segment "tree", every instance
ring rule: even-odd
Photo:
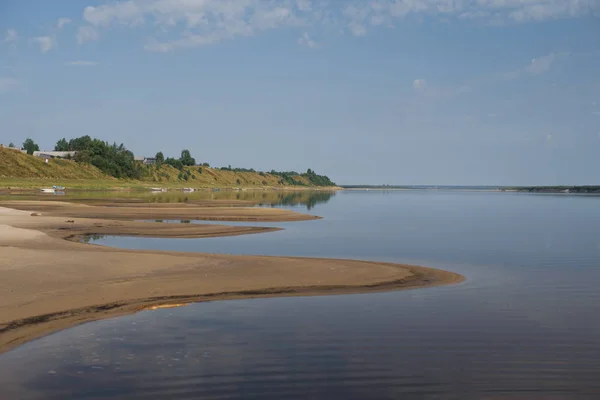
[[[163,153],[159,151],[159,152],[156,153],[155,158],[157,167],[159,167],[164,163],[165,159]]]
[[[166,158],[164,163],[173,167],[177,169],[182,170],[184,166],[183,165],[181,161],[170,157]]]
[[[56,143],[54,150],[57,151],[68,151],[69,149],[69,144],[64,137]]]
[[[33,151],[39,151],[39,147],[31,138],[27,138],[24,142],[23,144],[23,148],[27,151],[27,154],[31,155],[35,152]]]
[[[8,146],[12,148],[16,147],[15,146],[14,143],[11,142],[11,144],[10,142]]]
[[[195,160],[191,155],[190,151],[188,149],[184,149],[181,153],[181,156],[179,160],[184,166],[192,166],[196,164]]]

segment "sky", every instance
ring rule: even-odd
[[[600,0],[134,0],[120,1],[68,0],[0,0],[0,143],[20,144],[29,136],[44,149],[52,149],[58,139],[88,135],[123,144],[137,155],[153,156],[158,150],[175,157],[186,147],[198,161],[220,166],[303,171],[310,168],[342,184],[520,185],[600,184]]]

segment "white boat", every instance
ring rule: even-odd
[[[193,188],[182,188],[182,191],[185,192],[193,192],[196,190]]]
[[[166,192],[167,190],[167,188],[151,188],[151,191],[156,192]]]
[[[54,193],[55,191],[55,189],[53,188],[40,188],[41,192],[46,193]]]

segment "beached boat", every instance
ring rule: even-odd
[[[182,188],[182,191],[185,192],[193,192],[196,190],[193,188]]]
[[[51,188],[41,188],[40,191],[44,193],[60,193],[64,192],[65,188],[66,187],[60,186],[56,186],[56,185]]]
[[[154,192],[166,192],[167,190],[167,188],[151,188],[151,191]]]

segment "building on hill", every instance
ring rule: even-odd
[[[36,158],[37,157],[45,159],[62,158],[70,158],[74,157],[77,153],[76,151],[34,151],[33,154]]]
[[[134,159],[135,161],[143,163],[145,165],[151,165],[156,164],[156,158],[152,157],[139,156],[135,156]]]

